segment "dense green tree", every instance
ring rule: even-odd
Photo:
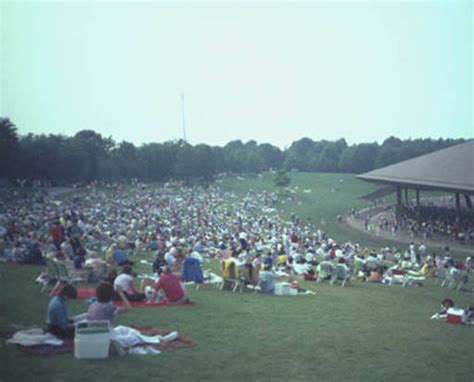
[[[273,169],[277,169],[281,168],[284,159],[284,155],[281,150],[277,147],[267,143],[258,145],[258,150],[263,161],[265,170]]]
[[[339,169],[342,172],[346,172],[361,173],[366,172],[373,169],[375,159],[377,155],[379,148],[377,143],[369,144],[365,143],[365,144],[354,145],[349,147],[346,147],[343,151],[340,158]]]
[[[326,140],[314,141],[309,138],[303,138],[292,143],[288,149],[282,151],[277,147],[267,143],[259,144],[253,140],[244,143],[239,140],[231,141],[223,147],[211,146],[205,144],[191,145],[183,140],[144,144],[138,147],[128,141],[116,145],[112,138],[105,138],[91,130],[83,130],[71,137],[59,135],[38,135],[30,134],[18,137],[15,125],[8,118],[0,118],[0,178],[25,178],[29,180],[47,180],[56,183],[87,183],[95,180],[124,181],[135,179],[146,181],[162,181],[174,178],[190,181],[211,181],[218,173],[257,173],[271,169],[335,172],[339,171],[359,173],[448,147],[464,140],[442,139],[435,140],[429,139],[401,140],[395,137],[389,137],[380,146],[376,143],[365,143],[355,144],[349,147],[344,139],[331,142]]]
[[[321,153],[320,158],[320,162],[319,171],[326,172],[336,172],[340,171],[339,166],[339,162],[343,151],[347,148],[347,142],[343,139],[333,142],[329,142],[324,148]]]
[[[0,178],[13,178],[18,174],[17,169],[16,162],[18,158],[19,150],[18,138],[16,126],[7,118],[0,118]]]
[[[277,172],[274,178],[274,182],[275,186],[280,187],[286,187],[290,184],[291,180],[291,179],[285,171],[281,170]]]

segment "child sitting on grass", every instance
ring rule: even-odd
[[[432,316],[431,317],[432,320],[446,320],[447,318],[447,311],[454,306],[454,303],[452,299],[446,298],[441,303],[441,310],[437,313]]]

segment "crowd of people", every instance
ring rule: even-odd
[[[395,218],[394,207],[389,207],[383,213],[379,213],[373,218],[367,215],[362,218],[359,214],[354,211],[350,214],[355,218],[364,220],[365,229],[373,232],[379,235],[382,231],[389,232],[396,237],[400,232],[405,233],[412,238],[426,239],[430,239],[434,238],[443,240],[448,239],[464,245],[472,245],[474,242],[474,212],[471,210],[463,210],[459,218],[454,208],[450,208],[445,206],[425,205],[420,206],[408,205],[403,208],[401,217],[399,221]]]
[[[239,277],[245,276],[243,282],[253,287],[260,285],[261,291],[274,293],[277,277],[287,274],[293,282],[299,274],[306,280],[324,281],[346,272],[369,282],[392,282],[400,272],[414,272],[422,276],[435,275],[437,269],[444,269],[448,272],[469,272],[474,266],[474,261],[469,258],[462,262],[454,262],[447,247],[444,253],[429,253],[423,244],[417,246],[413,243],[404,251],[389,247],[372,250],[351,242],[343,243],[327,236],[325,232],[305,223],[294,214],[287,222],[280,216],[276,208],[281,196],[272,192],[255,192],[250,190],[244,198],[238,198],[234,193],[222,191],[218,185],[204,186],[187,186],[179,182],[169,182],[156,188],[136,182],[128,185],[90,186],[76,190],[70,197],[56,198],[44,194],[31,196],[28,201],[11,199],[7,204],[0,205],[0,260],[22,263],[43,264],[47,261],[71,261],[77,270],[88,270],[88,277],[95,276],[98,283],[97,300],[89,309],[89,317],[113,317],[119,312],[110,301],[123,300],[125,309],[134,301],[155,301],[160,296],[171,304],[187,303],[188,298],[179,276],[187,259],[192,258],[201,264],[208,259],[217,258],[222,264],[224,280],[231,266]],[[49,304],[48,325],[53,334],[71,335],[71,328],[65,309],[65,301],[74,297],[74,287],[64,286]],[[147,296],[143,285],[137,289],[134,277],[135,255],[139,253],[147,255],[158,278]]]

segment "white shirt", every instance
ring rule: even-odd
[[[171,266],[175,263],[176,259],[175,258],[171,252],[172,251],[170,251],[166,253],[164,257],[167,264]]]
[[[190,256],[191,257],[197,259],[202,265],[203,259],[203,258],[200,254],[199,252],[195,251],[193,251]]]
[[[132,292],[133,288],[133,277],[130,275],[123,273],[119,275],[115,278],[114,284],[114,288],[117,292],[118,288],[121,288],[119,289],[125,292]]]

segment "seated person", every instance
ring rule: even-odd
[[[183,304],[189,302],[185,291],[181,285],[180,279],[177,275],[172,273],[172,270],[170,266],[165,266],[163,272],[162,272],[158,281],[155,285],[154,290],[150,298],[149,303],[154,302],[159,291],[163,289],[167,302],[174,305]]]
[[[25,264],[31,264],[44,265],[45,263],[42,252],[40,248],[40,246],[38,242],[34,242],[31,246],[26,252],[25,258],[24,259],[22,263]]]
[[[114,261],[114,262],[120,266],[129,265],[134,265],[134,262],[129,260],[125,251],[125,250],[118,246],[113,250],[112,257]]]
[[[127,311],[130,307],[130,304],[121,291],[119,293],[120,296],[125,305],[124,307],[117,307],[113,302],[114,292],[114,288],[112,284],[105,282],[101,282],[96,289],[96,296],[97,300],[89,306],[87,313],[87,320],[108,320],[111,324],[117,314]]]
[[[86,251],[83,249],[82,249],[73,257],[74,267],[76,269],[83,269],[86,261]]]
[[[112,285],[114,285],[114,282],[116,278],[118,275],[116,270],[112,268],[106,274],[103,280],[103,282],[107,282],[111,284]]]
[[[267,252],[263,259],[263,263],[264,265],[268,265],[272,266],[273,264],[273,258],[271,252]],[[286,257],[284,262],[285,264],[286,262]]]
[[[317,272],[319,276],[319,280],[330,280],[332,276],[332,272],[334,271],[334,268],[331,262],[327,260],[323,260],[317,267]]]
[[[467,310],[466,308],[465,315],[463,321],[465,324],[470,325],[474,325],[474,305],[470,305],[468,308]]]
[[[370,271],[370,274],[367,280],[367,281],[372,282],[382,282],[383,276],[384,271],[382,267],[378,266],[380,267],[375,268],[374,270]]]
[[[303,275],[305,281],[317,281],[317,278],[314,270],[312,267],[308,269]]]
[[[74,286],[65,283],[61,288],[56,296],[52,297],[48,306],[47,319],[47,325],[48,323],[47,331],[58,337],[65,338],[73,338],[75,333],[74,320],[68,318],[66,307],[66,301],[69,299],[73,299],[77,298],[77,292]]]
[[[434,265],[431,261],[431,260],[427,258],[427,261],[424,262],[421,268],[420,273],[423,275],[430,275],[433,273]]]
[[[275,289],[275,285],[276,275],[274,271],[272,269],[271,265],[267,264],[264,267],[263,271],[260,271],[259,275],[259,279],[262,292],[269,293],[274,293]]]
[[[172,266],[173,266],[176,261],[176,257],[175,256],[177,252],[176,248],[172,247],[170,250],[165,253],[164,258],[167,265]]]
[[[447,318],[447,311],[454,306],[454,303],[452,299],[446,298],[441,303],[441,310],[437,313],[432,316],[431,319],[436,320],[446,320]]]
[[[237,251],[233,251],[230,257],[227,258],[222,264],[223,269],[222,276],[224,280],[233,279],[237,279],[239,276],[239,272],[238,268],[239,268],[241,264],[238,260],[238,253]]]
[[[158,252],[152,266],[153,273],[157,273],[159,276],[162,272],[163,267],[167,264],[167,263],[164,257],[164,254],[160,252]]]
[[[133,284],[134,280],[133,276],[132,267],[129,265],[125,265],[123,268],[122,273],[115,278],[114,283],[115,296],[114,300],[118,300],[122,299],[119,292],[123,292],[123,293],[128,301],[141,301],[145,300],[145,294],[139,292],[135,289]]]

